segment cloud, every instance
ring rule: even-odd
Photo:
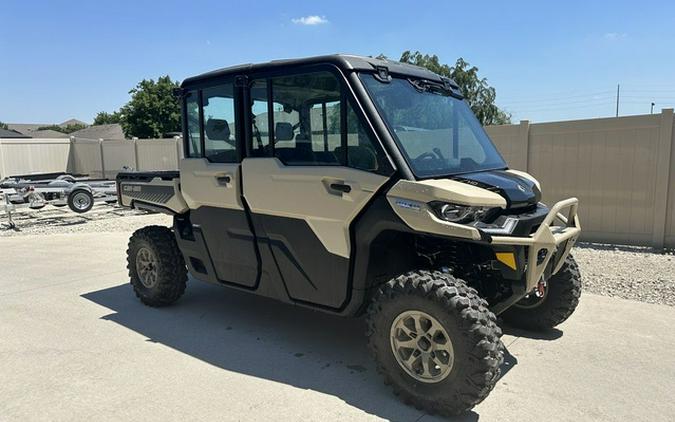
[[[627,38],[627,33],[609,32],[603,35],[604,40],[615,41]]]
[[[309,25],[311,26],[325,24],[330,22],[323,16],[314,15],[304,16],[305,17],[295,18],[291,19],[292,23],[302,25]]]

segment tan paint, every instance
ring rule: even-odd
[[[349,224],[372,196],[388,179],[383,176],[368,172],[339,166],[285,166],[277,158],[245,158],[242,163],[242,170],[245,189],[244,196],[252,211],[256,213],[300,219],[304,219],[329,252],[346,258],[350,256]],[[350,185],[352,190],[348,193],[342,193],[330,190],[330,184],[338,182]]]
[[[189,158],[181,160],[180,169],[181,192],[190,209],[196,209],[202,206],[207,206],[243,210],[244,208],[240,198],[239,169],[239,163],[211,163],[203,158]],[[217,178],[230,177],[230,183],[221,183]]]
[[[506,208],[506,202],[504,198],[495,193],[479,187],[448,179],[436,179],[432,180],[416,181],[401,180],[396,183],[387,194],[387,199],[398,216],[412,229],[423,232],[448,236],[477,240],[481,238],[480,234],[477,229],[461,224],[452,223],[438,218],[427,204],[432,201],[440,201],[471,206],[499,207]]]
[[[163,180],[159,177],[155,177],[151,181],[139,183],[129,182],[130,185],[138,184],[152,186],[171,186],[174,192],[174,194],[167,203],[155,203],[155,205],[169,209],[178,214],[181,214],[188,211],[189,208],[180,191],[180,179]],[[124,191],[119,199],[122,206],[131,207],[131,204],[134,199],[124,194]]]
[[[431,179],[433,180],[416,181],[402,180],[396,183],[389,192],[388,196],[413,200],[426,203],[432,201],[441,201],[470,206],[506,207],[506,200],[498,194],[479,187],[449,179]]]
[[[477,229],[465,225],[448,222],[438,218],[426,203],[397,197],[387,194],[387,199],[395,213],[410,227],[416,231],[446,236],[464,238],[474,240],[480,240],[480,234]]]

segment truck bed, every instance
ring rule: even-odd
[[[168,171],[138,172],[119,172],[116,178],[119,205],[128,207],[172,214],[181,214],[187,211],[188,207],[180,191],[180,176],[178,171]]]

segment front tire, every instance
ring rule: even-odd
[[[127,253],[128,270],[131,284],[136,295],[144,304],[155,307],[170,305],[179,299],[185,291],[187,279],[187,269],[182,255],[178,247],[172,230],[167,227],[157,226],[148,226],[135,231],[129,241]]]
[[[378,371],[384,376],[385,380],[406,403],[429,412],[447,416],[456,415],[470,409],[484,399],[493,388],[500,374],[500,366],[503,361],[503,346],[500,340],[501,330],[496,324],[496,316],[487,309],[487,303],[463,281],[441,272],[415,271],[397,277],[380,287],[368,309],[367,317],[369,348],[377,363]]]
[[[505,311],[501,316],[508,324],[518,328],[541,331],[551,329],[568,319],[578,306],[582,285],[580,272],[577,264],[572,256],[568,255],[560,270],[548,280],[544,295],[540,298],[532,297],[526,297]]]

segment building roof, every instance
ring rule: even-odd
[[[14,130],[0,128],[0,138],[30,138],[30,136],[26,135],[23,134]]]
[[[61,132],[50,129],[46,129],[48,130],[43,130],[33,131],[29,132],[31,137],[34,138],[67,138],[71,135]]]
[[[86,128],[70,133],[69,136],[73,136],[78,138],[97,139],[125,139],[124,133],[121,124],[109,124],[90,126]]]
[[[64,137],[62,136],[46,136],[44,133],[38,134],[35,133],[42,127],[46,127],[54,125],[53,123],[7,123],[10,130],[14,130],[20,133],[33,137]],[[75,119],[69,119],[57,125],[64,128],[69,125],[73,125],[77,124],[81,125],[88,126],[88,124],[79,120]],[[67,138],[68,134],[62,134]]]
[[[373,72],[380,67],[386,67],[389,73],[427,79],[434,81],[441,81],[440,76],[422,67],[390,60],[363,56],[339,54],[294,59],[274,60],[256,64],[243,64],[224,68],[185,79],[181,85],[183,88],[209,79],[240,74],[248,74],[258,72],[270,71],[285,67],[324,64],[332,64],[342,69],[349,70],[359,70]]]
[[[50,124],[34,124],[36,123],[28,124],[23,124],[7,123],[8,128],[10,129],[26,135],[30,135],[30,131],[31,132],[37,131],[39,127],[50,126]]]

